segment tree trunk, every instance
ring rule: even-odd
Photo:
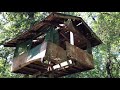
[[[30,27],[32,27],[35,21],[34,14],[35,16],[35,12],[26,12],[28,15],[28,19],[30,22]]]
[[[111,54],[111,46],[109,41],[107,44],[108,59],[107,60],[106,66],[107,74],[107,78],[112,78],[112,74],[111,70],[112,72],[112,67]]]

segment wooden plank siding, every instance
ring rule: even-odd
[[[66,42],[66,48],[67,56],[68,58],[77,62],[79,62],[77,64],[81,67],[82,66],[84,68],[93,68],[94,66],[93,60],[93,56],[85,51],[79,48],[74,45],[69,44],[71,43]]]

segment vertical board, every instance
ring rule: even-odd
[[[58,45],[59,45],[59,34],[57,30],[56,31],[54,27],[50,27],[48,32],[47,32],[45,37],[45,41],[54,43]]]
[[[24,53],[22,54],[17,57],[15,57],[12,63],[12,66],[11,71],[13,71],[17,70],[17,69],[22,67],[24,64],[25,62],[26,64],[27,60],[28,53]]]
[[[70,42],[73,46],[74,44],[74,37],[73,32],[70,31]]]
[[[48,41],[46,55],[45,54],[45,59],[49,61],[50,60],[57,64],[58,63],[62,62],[66,60],[67,60],[66,53],[66,51],[64,49],[57,45],[53,43],[49,42]]]

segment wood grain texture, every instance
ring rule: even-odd
[[[57,64],[58,63],[62,62],[66,60],[67,60],[66,53],[66,51],[64,49],[57,45],[53,43],[49,42],[48,41],[47,48],[47,49],[45,57],[46,60],[49,60]]]
[[[71,43],[66,42],[66,48],[67,56],[68,58],[73,60],[77,62],[80,67],[87,68],[93,68],[94,64],[93,63],[93,56],[88,53],[85,51],[75,46],[70,44]]]

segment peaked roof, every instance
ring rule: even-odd
[[[34,36],[39,34],[37,33],[41,33],[41,34],[45,32],[44,29],[45,28],[50,25],[52,24],[55,25],[62,24],[63,22],[68,20],[69,19],[74,20],[72,21],[76,21],[72,23],[75,24],[77,24],[81,22],[82,22],[82,25],[78,26],[77,30],[79,30],[79,32],[80,32],[91,42],[92,46],[93,47],[98,45],[102,43],[102,42],[91,29],[85,22],[81,17],[71,16],[73,15],[68,15],[60,13],[52,13],[43,20],[37,23],[32,27],[28,30],[22,33],[22,34],[15,38],[5,43],[4,44],[5,47],[16,47],[17,43],[22,42],[24,42],[32,38]]]

